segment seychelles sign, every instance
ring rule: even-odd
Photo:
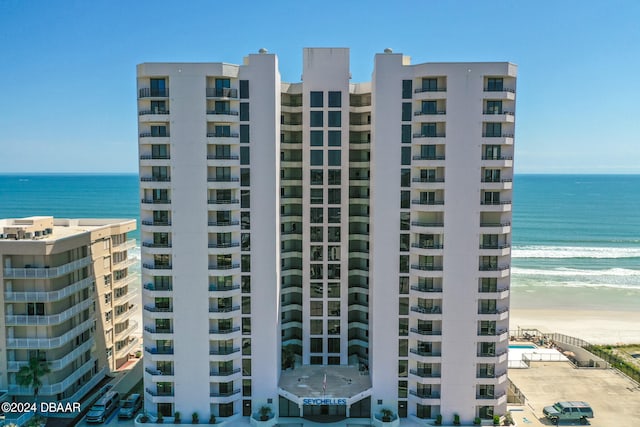
[[[302,398],[303,405],[309,405],[313,406],[322,405],[347,405],[347,398]]]

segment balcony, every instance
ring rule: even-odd
[[[209,313],[228,313],[240,310],[240,306],[233,306],[229,307],[209,307]],[[231,329],[230,332],[234,332]]]
[[[443,245],[439,244],[434,244],[416,243],[412,243],[411,246],[412,248],[429,249],[443,249]]]
[[[175,350],[171,347],[164,348],[148,347],[144,347],[145,351],[150,354],[156,355],[173,355]]]
[[[413,138],[445,138],[446,134],[441,132],[439,133],[415,133],[413,134]],[[441,159],[442,160],[445,158]]]
[[[414,112],[414,116],[419,116],[426,115],[430,116],[437,115],[445,115],[447,111],[443,110],[437,110],[435,111],[418,111]]]
[[[208,115],[213,115],[220,116],[224,115],[231,116],[239,116],[239,112],[238,111],[230,110],[207,110],[206,113]]]
[[[140,181],[143,182],[170,182],[171,180],[171,178],[169,177],[154,176],[150,177],[140,177]]]
[[[440,306],[427,307],[421,306],[412,306],[410,311],[425,314],[441,314],[442,310]]]
[[[57,383],[42,385],[39,390],[39,394],[46,396],[55,395],[59,393],[62,393],[75,383],[82,380],[85,375],[91,372],[94,367],[97,360],[91,357],[87,362],[77,368],[67,377],[62,381]],[[29,396],[33,397],[33,389],[29,386],[22,386],[10,384],[8,392],[13,395]]]
[[[4,293],[6,302],[50,302],[59,301],[74,294],[75,293],[81,290],[91,287],[94,282],[94,278],[90,277],[71,284],[57,291],[52,291],[48,292],[42,291],[29,291],[23,292],[5,291]]]
[[[212,227],[226,227],[237,226],[240,224],[239,221],[209,221],[207,224]]]
[[[141,132],[143,133],[139,133],[139,137],[142,138],[166,138],[170,137],[170,136],[169,132],[160,133],[158,134],[150,132]]]
[[[214,284],[210,284],[208,288],[210,292],[221,292],[234,291],[240,289],[240,285],[236,284],[228,286],[219,286]]]
[[[477,353],[477,357],[484,358],[501,358],[501,356],[506,356],[507,354],[507,350],[505,349],[503,350],[498,351],[490,352],[492,351],[486,352],[478,351]]]
[[[240,264],[223,264],[221,265],[211,265],[207,268],[211,271],[212,270],[219,270],[226,271],[234,269],[238,269],[240,268]]]
[[[433,228],[441,228],[444,226],[444,222],[430,222],[416,221],[412,221],[410,225],[414,227]],[[416,232],[420,232],[420,230],[416,230]]]
[[[408,372],[412,375],[417,376],[423,378],[440,378],[441,374],[438,372],[432,372],[431,370],[421,369],[412,369]]]
[[[511,267],[508,265],[499,265],[501,266],[495,265],[485,264],[481,264],[479,267],[479,271],[504,271],[509,269]]]
[[[139,98],[164,98],[169,97],[169,90],[168,88],[162,89],[143,88],[139,89]]]
[[[213,349],[209,351],[209,354],[213,356],[224,356],[229,355],[240,352],[240,348],[220,348],[218,349]]]
[[[160,328],[153,326],[144,326],[144,331],[149,333],[152,334],[172,334],[174,329],[170,328]]]
[[[145,372],[153,376],[173,376],[174,374],[173,370],[162,370],[154,369],[149,367],[145,367]]]
[[[171,248],[172,246],[172,244],[168,242],[166,243],[165,243],[144,242],[142,244],[143,247],[154,248]]]
[[[171,159],[170,155],[169,154],[161,155],[150,155],[146,154],[144,155],[140,155],[140,160],[167,160]]]
[[[432,293],[441,293],[442,291],[442,287],[438,286],[434,286],[430,287],[421,285],[411,285],[411,290],[419,292]]]
[[[417,397],[421,399],[439,399],[440,397],[440,393],[435,391],[430,392],[421,390],[411,390],[408,392],[412,395]]]
[[[209,330],[209,334],[222,335],[226,335],[235,333],[240,331],[242,329],[239,327],[232,327],[234,328],[222,329],[211,329]]]
[[[141,110],[138,112],[139,116],[158,115],[169,115],[171,111],[167,110],[161,110],[157,109],[155,110]]]
[[[58,325],[68,320],[93,306],[94,300],[93,298],[88,298],[74,305],[68,309],[57,314],[47,315],[5,315],[5,321],[7,326],[24,326],[28,325],[51,326]]]
[[[238,99],[238,90],[234,88],[206,88],[206,98],[229,98]]]
[[[172,291],[173,289],[172,285],[168,284],[156,285],[152,283],[147,283],[143,286],[145,290],[154,291]]]
[[[66,344],[75,340],[77,336],[83,333],[93,327],[94,319],[89,319],[60,336],[49,338],[7,338],[6,348],[11,349],[53,349],[61,347]]]
[[[425,178],[420,177],[422,178],[414,178],[413,177],[412,182],[417,183],[444,183],[446,179],[442,178],[424,177]],[[430,157],[434,157],[433,159],[429,158],[424,160],[443,160],[444,156],[432,156]],[[414,159],[419,160],[423,160],[423,159],[422,156],[414,156]],[[437,157],[441,157],[440,159],[436,159],[434,158]]]
[[[144,310],[151,313],[172,313],[174,308],[170,307],[159,307],[155,306],[145,305]]]
[[[412,200],[412,204],[414,205],[433,206],[440,206],[445,204],[444,200],[428,200],[418,199],[416,200]]]
[[[237,177],[209,177],[208,176],[207,181],[208,182],[228,183],[231,182],[238,182],[241,180]]]
[[[114,351],[116,358],[120,358],[130,353],[131,351],[135,349],[137,350],[139,345],[141,344],[141,340],[137,337],[133,338],[129,337],[128,342],[128,343],[118,349]]]
[[[171,270],[172,268],[172,266],[167,264],[143,264],[143,268],[153,270]]]
[[[141,203],[144,204],[151,204],[155,205],[162,204],[170,204],[171,202],[171,200],[167,198],[163,198],[165,199],[141,199]]]
[[[207,138],[239,138],[239,134],[238,133],[228,132],[207,132],[206,135]]]
[[[415,270],[424,271],[442,271],[444,267],[440,266],[427,264],[425,265],[417,264],[413,264],[412,266],[411,264],[411,269]]]
[[[92,337],[81,344],[76,346],[73,350],[61,358],[56,360],[48,360],[47,365],[53,372],[61,370],[73,362],[85,352],[91,349],[95,344],[95,339]],[[29,362],[27,361],[8,361],[7,364],[8,371],[17,372],[24,366],[28,366]]]
[[[91,257],[86,257],[55,267],[44,266],[44,268],[38,267],[32,267],[27,265],[23,268],[4,268],[4,278],[23,279],[53,279],[88,266],[92,263]]]
[[[415,354],[422,357],[433,357],[438,358],[436,357],[441,357],[441,353],[440,352],[430,351],[426,351],[414,348],[412,348],[411,350],[410,348],[410,353]]]
[[[152,396],[156,397],[157,396],[174,396],[174,391],[172,390],[153,390],[149,388],[145,388],[146,392]]]
[[[218,371],[214,370],[210,370],[210,376],[213,377],[228,377],[237,374],[241,372],[241,368],[235,368],[237,369]]]
[[[422,87],[414,89],[414,93],[434,92],[445,92],[447,91],[446,87]]]
[[[237,155],[224,155],[210,154],[208,155],[207,156],[207,160],[239,160],[239,156]]]
[[[442,331],[437,331],[425,329],[416,328],[412,328],[411,327],[410,332],[425,336],[440,336],[442,335]],[[421,353],[417,353],[415,354],[419,354]],[[429,312],[431,311],[426,311]]]
[[[229,205],[238,204],[240,203],[239,199],[210,199],[206,202],[210,205]]]

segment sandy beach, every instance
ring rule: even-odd
[[[544,332],[556,332],[583,339],[594,344],[640,343],[640,311],[575,310],[556,308],[547,309],[511,308],[510,329],[525,328],[536,328]]]

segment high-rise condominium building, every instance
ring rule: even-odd
[[[399,418],[452,419],[458,413],[464,423],[506,412],[511,200],[516,66],[509,63],[428,63],[411,65],[408,58],[390,51],[376,55],[371,83],[350,83],[349,50],[342,48],[304,48],[302,83],[281,83],[277,56],[265,52],[249,55],[241,66],[222,63],[145,63],[137,68],[141,194],[146,408],[152,414],[198,413],[201,419],[235,420],[257,413],[266,404],[278,418],[303,417],[314,419],[377,418],[385,408]]]
[[[9,396],[17,401],[33,401],[34,387],[20,385],[17,373],[33,359],[45,362],[51,372],[42,377],[38,395],[39,401],[77,402],[109,372],[117,369],[128,360],[129,354],[139,343],[134,333],[138,324],[132,318],[135,312],[135,298],[140,295],[132,289],[132,283],[136,278],[128,273],[128,268],[137,261],[129,257],[129,250],[135,246],[135,240],[127,240],[127,233],[136,229],[136,220],[106,219],[59,219],[43,216],[0,220],[0,257],[2,264],[0,271],[0,313],[2,320],[0,331],[0,389],[7,390]]]

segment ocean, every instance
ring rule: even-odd
[[[640,175],[516,175],[514,180],[512,254],[512,285],[511,302],[513,308],[539,308],[562,307],[595,310],[640,310]],[[34,215],[51,215],[59,217],[139,218],[139,195],[137,175],[77,175],[13,174],[0,176],[0,218]],[[139,240],[139,230],[131,236]]]

